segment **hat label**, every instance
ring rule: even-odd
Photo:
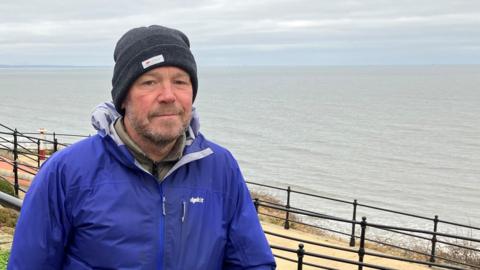
[[[164,59],[163,55],[159,55],[152,57],[142,62],[142,65],[144,69],[145,69],[153,65],[164,62]]]

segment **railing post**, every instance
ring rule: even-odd
[[[17,129],[15,129],[13,134],[14,138],[13,139],[14,143],[13,148],[14,161],[18,159],[18,133]]]
[[[19,182],[18,175],[18,165],[16,160],[14,160],[13,163],[14,181],[14,186],[15,196],[18,197],[19,195],[19,185],[18,180]]]
[[[364,262],[365,248],[365,238],[367,222],[366,221],[366,217],[362,217],[361,226],[361,230],[360,245],[358,253],[359,255],[359,262],[363,263]],[[358,270],[362,270],[364,266],[360,265],[358,266]]]
[[[284,228],[288,230],[290,227],[289,222],[289,218],[290,202],[290,197],[291,189],[289,185],[287,189],[287,194],[286,213],[286,217],[284,225]]]
[[[13,150],[13,154],[14,158],[13,163],[14,183],[14,187],[15,195],[17,198],[19,193],[18,172],[18,162],[17,164],[18,156],[18,134],[17,129],[14,130],[14,134],[13,143],[14,141]]]
[[[304,248],[304,246],[301,242],[299,245],[299,249],[297,251],[297,255],[298,259],[297,264],[297,270],[302,270],[303,266],[303,259],[305,251]]]
[[[350,246],[353,247],[355,246],[355,227],[356,223],[354,221],[352,224],[352,229],[350,241]],[[353,215],[352,220],[355,221],[356,221],[356,216],[357,204],[357,200],[355,199],[353,203]]]
[[[259,208],[259,200],[260,199],[256,198],[254,200],[255,211],[256,209],[257,214],[258,214]]]
[[[53,136],[54,146],[53,153],[57,152],[58,150],[58,143],[57,139],[55,135],[55,132],[53,132]]]
[[[432,238],[431,243],[432,243],[431,252],[430,262],[433,263],[435,263],[436,244],[437,241],[436,236],[439,219],[438,221],[438,215],[435,215],[434,220],[434,226]],[[429,267],[432,267],[432,265],[429,265]]]
[[[40,139],[37,139],[37,167],[40,168]]]

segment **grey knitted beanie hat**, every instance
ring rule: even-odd
[[[114,53],[114,59],[115,63],[112,81],[112,89],[111,91],[113,102],[117,111],[123,115],[124,111],[121,107],[133,82],[144,73],[155,68],[163,66],[174,66],[182,69],[188,73],[192,82],[193,94],[193,100],[195,100],[198,87],[197,70],[195,60],[190,50],[190,44],[186,35],[178,30],[156,25],[152,25],[147,27],[142,27],[131,29],[120,38],[116,45]]]

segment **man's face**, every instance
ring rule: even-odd
[[[159,67],[145,73],[136,80],[132,85],[125,100],[122,105],[125,110],[125,117],[124,121],[127,131],[132,130],[134,134],[130,134],[133,140],[141,140],[159,145],[167,144],[175,140],[184,132],[188,125],[191,118],[193,89],[189,75],[184,71],[176,67]]]

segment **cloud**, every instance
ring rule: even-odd
[[[416,57],[427,50],[440,51],[451,55],[450,60],[457,54],[470,53],[474,58],[479,56],[478,47],[480,36],[480,2],[475,1],[419,0],[392,1],[376,0],[353,1],[299,0],[257,0],[231,1],[227,0],[133,1],[73,1],[33,0],[27,5],[18,1],[9,1],[0,5],[0,61],[20,59],[22,63],[30,61],[40,61],[44,64],[51,60],[52,56],[60,55],[64,58],[56,60],[68,64],[72,50],[79,55],[93,55],[89,57],[83,57],[85,64],[111,64],[111,54],[116,41],[126,30],[140,25],[161,24],[181,29],[190,37],[193,50],[203,55],[198,56],[205,64],[209,64],[209,59],[224,59],[228,65],[229,56],[221,54],[245,55],[269,53],[268,59],[275,59],[274,54],[294,54],[300,57],[294,61],[309,63],[327,58],[334,62],[344,62],[344,55],[371,55],[372,51],[383,52],[386,64],[399,58],[393,54],[403,51],[411,53],[413,63]],[[21,51],[31,51],[29,58],[24,60]]]

